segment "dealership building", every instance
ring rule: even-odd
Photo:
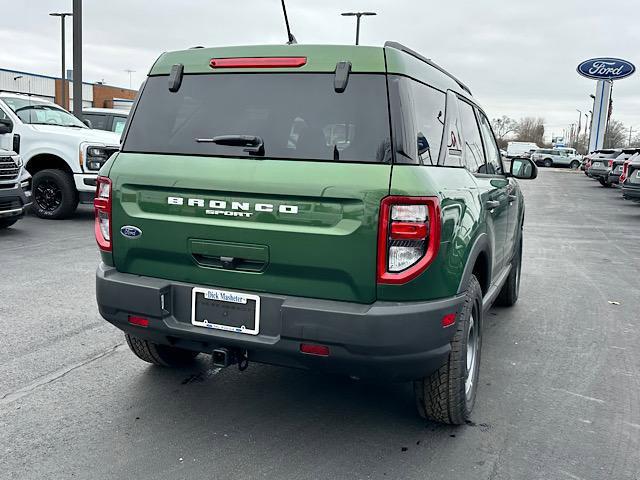
[[[62,94],[63,82],[60,78],[13,70],[0,69],[0,91],[29,95],[51,101],[62,106]],[[137,91],[108,85],[101,83],[89,83],[83,82],[82,95],[83,93],[83,107],[113,108],[128,111],[132,107]],[[64,87],[70,104],[64,107],[71,111],[73,97],[73,82],[66,80]]]

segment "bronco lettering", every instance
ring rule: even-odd
[[[207,215],[219,215],[239,217],[250,217],[254,214],[248,211],[253,210],[256,212],[274,212],[276,208],[273,204],[261,203],[257,203],[252,207],[249,202],[242,202],[234,201],[230,202],[230,208],[226,200],[209,200],[208,202],[203,199],[197,198],[186,198],[186,204],[191,207],[196,207],[205,208],[208,204],[208,209],[204,210]],[[281,204],[277,208],[277,212],[285,214],[297,214],[299,210],[298,206]],[[167,198],[167,205],[185,205],[185,198],[171,196]]]

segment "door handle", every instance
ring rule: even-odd
[[[494,200],[490,200],[486,201],[485,205],[488,210],[492,211],[497,208],[500,207],[501,203],[500,201]]]

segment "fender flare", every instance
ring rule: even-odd
[[[492,277],[492,267],[491,263],[492,253],[488,235],[483,232],[478,235],[471,248],[467,260],[460,282],[457,292],[459,294],[464,292],[473,272],[473,268],[477,260],[481,253],[485,253],[489,259],[487,267],[488,283],[487,288],[489,287]]]

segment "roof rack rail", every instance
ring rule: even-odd
[[[384,43],[384,47],[393,48],[401,51],[408,54],[425,63],[436,69],[449,77],[459,85],[460,87],[471,95],[473,94],[470,89],[462,82],[456,77],[450,73],[440,66],[413,50],[397,42],[392,41],[388,41]]]

